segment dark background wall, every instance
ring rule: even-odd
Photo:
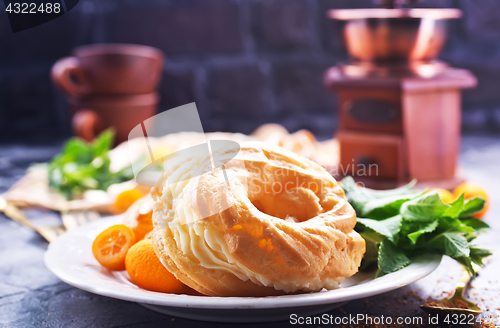
[[[249,133],[258,125],[267,122],[280,122],[292,131],[305,127],[327,138],[336,128],[335,97],[325,92],[322,83],[322,76],[325,69],[347,58],[335,26],[325,18],[326,9],[335,8],[372,7],[372,0],[105,0],[81,0],[76,8],[56,20],[29,30],[12,34],[5,11],[0,11],[0,139],[8,142],[24,136],[41,138],[66,136],[70,133],[67,109],[64,98],[51,84],[49,76],[50,67],[57,59],[69,55],[73,47],[89,43],[118,42],[145,44],[160,48],[167,56],[160,90],[161,98],[161,111],[196,100],[206,131],[222,130]],[[500,0],[423,0],[420,7],[456,7],[464,10],[464,18],[451,23],[449,41],[440,58],[456,66],[472,70],[479,78],[479,86],[473,90],[466,91],[464,96],[463,131],[471,133],[491,133],[500,130]]]

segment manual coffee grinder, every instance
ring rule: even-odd
[[[374,8],[361,9],[329,10],[328,17],[340,22],[344,40],[350,59],[331,68],[325,73],[325,85],[328,90],[337,93],[340,125],[336,135],[340,148],[340,165],[336,171],[337,175],[354,175],[355,179],[370,187],[384,189],[403,184],[416,178],[420,185],[452,188],[462,181],[457,175],[457,164],[460,147],[461,103],[461,89],[475,87],[476,78],[468,70],[453,68],[436,58],[445,42],[447,20],[461,17],[461,10],[448,8],[431,9]],[[386,6],[395,7],[395,1],[385,1]]]

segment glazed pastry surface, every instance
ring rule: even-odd
[[[347,201],[339,184],[320,165],[281,148],[257,142],[244,142],[236,156],[222,167],[211,170],[212,159],[221,161],[225,158],[233,158],[235,150],[220,149],[213,152],[213,159],[193,156],[173,158],[166,161],[164,174],[152,191],[154,201],[152,242],[162,263],[184,283],[203,294],[215,296],[264,296],[338,288],[343,279],[356,273],[365,250],[365,243],[361,236],[353,230],[356,223],[355,211]]]

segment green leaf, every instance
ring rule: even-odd
[[[399,214],[402,204],[410,200],[409,196],[403,195],[405,196],[392,196],[370,200],[362,207],[360,216],[364,217],[368,217],[372,219],[384,219],[392,217]]]
[[[462,256],[464,257],[455,258],[455,260],[464,266],[464,267],[471,276],[475,275],[475,271],[472,265],[471,259],[468,257]]]
[[[366,250],[361,263],[359,270],[362,271],[366,271],[370,270],[377,264],[378,258],[378,246],[380,242],[384,239],[384,237],[372,231],[367,230],[367,231],[359,233],[365,241],[366,245]]]
[[[113,132],[108,130],[103,132],[94,142],[89,144],[78,138],[73,138],[67,141],[61,153],[53,158],[49,165],[49,186],[53,189],[59,192],[69,199],[81,194],[87,190],[92,189],[106,190],[112,184],[133,179],[132,171],[127,169],[114,173],[110,171],[110,161],[108,153],[113,143]]]
[[[350,178],[346,178],[341,182],[349,201],[355,209],[359,218],[355,228],[366,241],[367,251],[362,263],[362,269],[371,268],[375,263],[379,264],[377,277],[399,270],[410,263],[409,257],[416,254],[437,253],[450,256],[466,267],[469,272],[473,272],[472,262],[481,264],[484,257],[490,255],[489,251],[470,245],[471,241],[483,230],[489,226],[485,223],[469,216],[481,209],[484,203],[483,199],[474,199],[465,201],[463,195],[450,204],[444,204],[436,191],[423,194],[419,191],[411,190],[412,186],[401,188],[397,190],[378,191],[360,187]]]
[[[399,231],[401,226],[402,218],[400,215],[398,215],[391,218],[383,220],[377,220],[358,218],[357,221],[364,226],[384,236],[390,240],[395,244],[397,243],[397,239]]]
[[[460,217],[466,217],[478,212],[482,210],[484,206],[485,202],[485,200],[479,197],[475,197],[465,201],[465,203],[463,209],[460,214]]]
[[[475,232],[475,229],[465,224],[460,220],[456,218],[444,217],[443,215],[443,217],[439,219],[439,228],[443,231],[452,232],[473,233]]]
[[[392,198],[391,202],[397,199],[407,198],[414,198],[422,192],[412,190],[416,182],[415,180],[406,185],[392,190],[375,190],[368,188],[358,186],[352,177],[346,177],[341,182],[341,186],[344,190],[348,200],[355,209],[359,216],[363,216],[362,213],[364,206],[371,201]],[[378,205],[372,206],[371,204],[366,211],[367,212],[378,207]],[[385,214],[385,218],[393,216]],[[400,203],[398,207],[399,209]]]
[[[489,229],[490,227],[488,224],[483,221],[473,217],[468,217],[470,218],[461,219],[460,222],[467,226],[471,227],[472,228],[477,231],[480,230]]]
[[[462,257],[469,257],[470,251],[468,246],[468,242],[464,235],[460,233],[454,232],[447,232],[437,235],[433,240],[429,241],[429,245],[435,249],[439,250],[444,251],[444,254],[449,256],[455,259]]]
[[[451,218],[458,218],[462,212],[464,207],[464,196],[462,193],[454,202],[450,203],[450,207],[444,212],[443,216]]]
[[[395,196],[408,195],[418,193],[422,193],[419,191],[414,191],[413,188],[416,184],[417,180],[412,180],[411,182],[406,185],[394,189],[382,190],[376,190],[368,188],[362,187],[357,186],[358,189],[362,189],[366,194],[370,196],[370,198],[382,198]]]
[[[484,258],[493,254],[490,251],[486,249],[480,248],[473,245],[469,245],[470,253],[470,257],[473,262],[481,266],[484,266],[483,259]]]
[[[340,181],[343,189],[348,200],[355,209],[358,212],[365,203],[369,200],[368,196],[362,188],[358,186],[352,177],[347,177]]]
[[[366,241],[368,239],[372,241],[373,241],[378,244],[379,243],[385,239],[386,237],[370,229],[365,229],[364,231],[360,232],[360,233]]]
[[[474,228],[464,223],[464,221],[458,219],[460,216],[465,206],[464,195],[462,194],[453,202],[440,219],[440,228],[447,231],[452,232],[458,232],[471,233],[476,232]],[[474,224],[474,221],[469,223]]]
[[[114,133],[110,130],[105,130],[107,131],[102,132],[91,145],[93,149],[94,154],[94,158],[99,157],[107,153],[108,150],[111,149],[113,142],[114,137]]]
[[[439,221],[435,220],[425,224],[418,230],[412,233],[408,234],[408,238],[415,244],[420,236],[423,234],[429,233],[434,231],[438,226]]]
[[[437,218],[441,217],[446,211],[446,210],[452,206],[443,203],[437,191],[432,191],[422,195],[403,204],[401,208],[401,214],[405,220],[410,221],[430,221]]]
[[[379,249],[378,262],[378,267],[377,278],[382,276],[401,269],[408,265],[410,263],[410,259],[390,241],[386,239],[380,243]]]

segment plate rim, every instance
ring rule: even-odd
[[[333,290],[313,293],[290,295],[258,297],[223,297],[168,294],[150,291],[138,288],[140,292],[132,294],[106,286],[97,285],[75,278],[65,271],[60,269],[54,256],[59,245],[63,245],[66,240],[74,236],[83,235],[87,232],[98,227],[104,228],[115,224],[123,223],[123,215],[105,217],[76,228],[61,235],[49,245],[44,255],[45,266],[58,278],[68,284],[80,289],[99,295],[127,301],[172,307],[210,309],[254,309],[277,308],[297,307],[344,302],[380,294],[405,286],[425,277],[436,269],[440,263],[443,256],[436,254],[432,254],[416,257],[410,265],[398,271],[370,281],[365,283]]]

